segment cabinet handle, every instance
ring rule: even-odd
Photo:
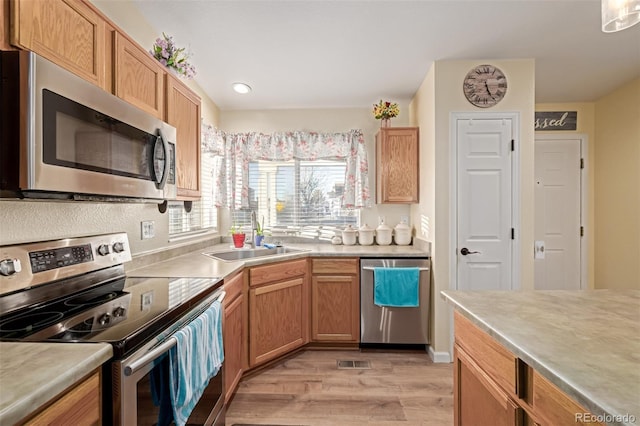
[[[518,398],[522,399],[526,399],[527,395],[528,381],[528,370],[529,366],[523,361],[519,358],[515,358],[515,393]]]

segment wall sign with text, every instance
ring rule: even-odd
[[[541,112],[535,111],[535,121],[534,130],[538,131],[573,130],[577,130],[577,111]]]

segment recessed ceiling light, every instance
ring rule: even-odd
[[[251,91],[251,87],[245,83],[241,83],[237,82],[232,84],[233,90],[238,93],[243,94],[249,93]]]

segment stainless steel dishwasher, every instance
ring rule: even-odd
[[[360,261],[361,294],[360,298],[361,346],[385,344],[402,345],[429,345],[430,279],[430,258],[364,259]],[[418,307],[397,307],[377,306],[374,302],[374,268],[419,268],[419,280]]]

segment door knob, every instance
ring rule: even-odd
[[[480,252],[478,251],[470,251],[468,248],[464,247],[460,250],[460,253],[465,256],[469,254],[480,254]]]

